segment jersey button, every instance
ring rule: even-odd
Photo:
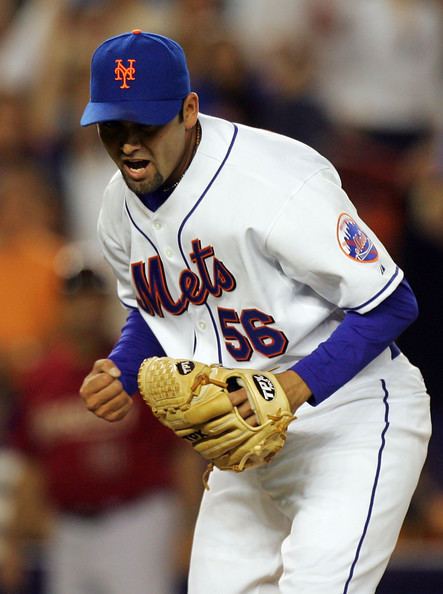
[[[206,323],[204,321],[200,321],[198,324],[198,325],[200,329],[200,330],[204,331],[206,328]]]
[[[153,225],[156,230],[158,230],[162,228],[162,224],[160,222],[156,221],[155,221]]]
[[[172,249],[170,248],[166,248],[165,251],[165,253],[168,258],[172,258],[174,254]]]

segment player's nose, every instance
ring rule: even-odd
[[[127,138],[122,142],[121,147],[122,152],[126,155],[129,155],[140,148],[141,148],[141,144],[139,140],[136,139],[138,138]]]
[[[125,128],[125,129],[120,142],[122,150],[125,154],[129,154],[142,146],[141,134],[140,130],[135,127],[129,126]]]

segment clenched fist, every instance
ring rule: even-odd
[[[85,378],[80,389],[80,395],[84,402],[87,408],[97,416],[110,422],[114,422],[122,419],[127,415],[133,404],[132,399],[123,388],[121,381],[119,379],[121,372],[111,360],[107,359],[100,359],[95,362],[91,371]]]

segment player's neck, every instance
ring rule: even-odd
[[[169,194],[177,187],[187,170],[195,155],[201,140],[201,126],[198,120],[196,124],[190,131],[189,141],[186,145],[181,165],[176,172],[174,172],[161,188],[162,191]]]

